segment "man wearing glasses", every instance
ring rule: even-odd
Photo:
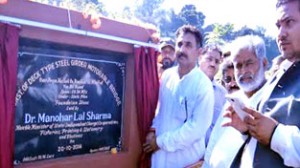
[[[234,69],[232,61],[230,58],[231,57],[227,57],[225,58],[224,59],[222,65],[221,63],[222,80],[221,82],[222,84],[225,88],[229,94],[230,94],[238,90],[239,90],[239,88],[236,82],[234,75]]]

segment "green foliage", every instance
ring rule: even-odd
[[[174,10],[170,10],[168,13],[170,14],[168,15],[163,15],[166,17],[162,17],[159,23],[158,22],[158,26],[160,29],[162,38],[163,37],[175,37],[175,33],[178,28],[184,24],[184,22],[179,16],[175,14]]]
[[[267,57],[269,62],[275,57],[280,54],[279,53],[275,39],[271,37],[265,35],[266,30],[262,27],[257,27],[255,30],[245,26],[240,29],[235,31],[234,29],[234,25],[232,24],[220,25],[222,24],[214,24],[207,26],[205,29],[206,35],[205,39],[206,43],[215,43],[221,45],[225,45],[236,38],[240,36],[249,35],[257,35],[261,37],[265,41]]]
[[[175,33],[178,28],[184,24],[188,24],[196,26],[205,35],[205,39],[206,43],[216,43],[220,45],[224,45],[239,36],[250,34],[258,35],[265,40],[267,50],[267,54],[269,61],[279,54],[275,39],[271,37],[265,36],[265,29],[261,27],[257,27],[255,30],[245,26],[238,30],[234,30],[234,25],[230,23],[223,25],[217,23],[209,25],[204,28],[205,15],[201,11],[197,11],[195,5],[185,5],[177,15],[172,8],[168,10],[160,8],[164,0],[135,0],[135,6],[131,7],[128,6],[118,13],[113,13],[105,9],[105,3],[101,0],[35,0],[33,1],[52,5],[84,12],[99,14],[110,17],[116,19],[139,20],[146,23],[150,23],[155,25],[160,31],[161,37],[175,37]]]
[[[193,5],[185,5],[177,15],[173,9],[167,10],[158,9],[154,10],[156,15],[155,16],[152,23],[156,25],[160,30],[161,36],[164,37],[168,36],[169,37],[175,37],[175,33],[177,29],[181,26],[185,24],[195,25],[198,29],[202,31],[203,23],[204,25],[205,16],[202,12],[198,12],[196,11],[196,7]]]
[[[140,1],[136,0],[137,4],[136,2],[137,5],[134,11],[135,17],[139,19],[144,22],[155,24],[155,19],[158,15],[157,14],[160,10],[159,8],[162,3],[165,0],[144,0]],[[142,3],[139,3],[140,2]]]
[[[208,28],[212,28],[212,30],[205,33],[205,43],[215,43],[221,45],[221,46],[224,45],[232,39],[234,37],[232,37],[234,26],[233,24],[228,24],[224,25],[218,24],[217,23],[210,26],[208,26]]]
[[[181,12],[179,14],[179,18],[182,20],[184,24],[188,24],[196,26],[199,30],[202,30],[203,24],[204,24],[205,16],[202,12],[198,12],[196,11],[196,7],[193,5],[185,5],[181,10]]]

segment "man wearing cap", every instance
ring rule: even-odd
[[[175,41],[170,38],[163,38],[160,42],[161,57],[159,58],[158,63],[158,72],[159,78],[160,78],[163,72],[168,68],[172,67],[175,63],[175,58],[176,60],[175,53]]]

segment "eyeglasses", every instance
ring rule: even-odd
[[[223,80],[223,82],[227,84],[233,81],[235,81],[235,78],[230,76],[226,76]]]

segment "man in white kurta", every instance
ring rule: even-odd
[[[203,158],[205,149],[205,136],[208,129],[211,124],[214,104],[214,94],[212,84],[208,77],[197,67],[197,63],[198,57],[201,51],[202,41],[202,35],[195,27],[185,25],[178,29],[176,36],[176,58],[179,65],[165,71],[162,76],[161,80],[158,106],[157,109],[157,114],[153,121],[151,129],[146,138],[146,142],[142,145],[145,152],[152,153],[151,163],[153,168],[181,168],[187,166],[196,162]]]
[[[222,124],[226,123],[228,119],[223,117],[223,116],[230,104],[228,101],[224,106],[223,110],[223,114],[220,115],[212,132],[212,136],[210,138],[209,143],[206,149],[204,160],[205,160],[201,168],[225,168],[230,166],[235,156],[238,152],[240,148],[248,137],[248,134],[244,135],[239,132],[239,131],[232,127],[223,127]],[[259,99],[263,93],[261,89],[248,98],[242,90],[233,93],[234,97],[238,97],[245,102],[246,107],[255,107],[257,104]]]
[[[256,108],[261,96],[266,93],[261,89],[266,81],[264,73],[266,69],[267,63],[265,52],[265,45],[263,39],[257,36],[247,36],[242,36],[236,39],[232,42],[231,57],[233,61],[234,67],[235,78],[240,90],[231,94],[233,97],[237,97],[248,107]],[[238,117],[233,117],[233,114],[224,118],[224,114],[229,112],[227,110],[231,103],[227,102],[224,107],[222,114],[218,119],[216,125],[213,130],[206,151],[202,168],[225,168],[230,167],[237,153],[248,137],[247,127],[236,129],[232,126],[237,125],[231,120]],[[228,127],[223,127],[224,125]]]
[[[152,167],[164,167],[162,168],[171,167],[182,167],[193,163],[202,158],[205,150],[205,138],[206,132],[210,125],[211,124],[213,107],[214,103],[213,96],[214,96],[211,82],[205,75],[205,74],[195,67],[192,71],[184,76],[180,79],[177,72],[179,67],[174,67],[164,73],[161,83],[159,98],[158,114],[154,119],[152,127],[156,129],[157,143],[160,149],[153,154],[152,159]],[[187,102],[187,114],[185,108],[185,102]]]

